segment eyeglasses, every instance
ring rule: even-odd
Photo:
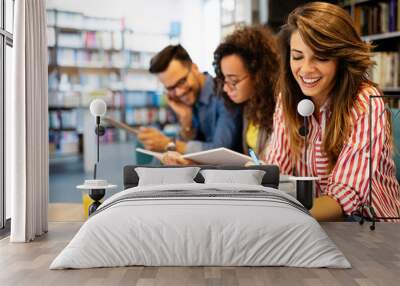
[[[229,89],[233,90],[237,90],[237,85],[241,82],[245,80],[245,79],[249,77],[249,75],[246,75],[240,79],[232,80],[221,80],[222,84],[227,86]]]
[[[173,85],[168,87],[165,87],[166,91],[168,94],[172,94],[175,93],[176,89],[184,87],[184,86],[187,82],[189,75],[191,72],[191,67],[190,67],[185,76],[184,76],[180,79]]]

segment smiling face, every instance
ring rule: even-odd
[[[157,75],[166,90],[168,97],[172,100],[178,101],[188,106],[194,105],[201,88],[199,80],[196,79],[196,76],[199,72],[195,64],[187,65],[183,64],[181,61],[173,59],[170,63],[165,71],[162,72]]]
[[[234,103],[239,104],[246,102],[254,93],[253,82],[246,68],[242,59],[237,54],[234,54],[223,57],[221,60],[221,71],[224,77],[224,90],[229,97]]]
[[[337,68],[337,60],[328,59],[322,58],[317,55],[306,45],[298,31],[292,33],[290,40],[290,64],[292,73],[300,87],[304,95],[310,96],[312,100],[318,109],[325,103],[334,85]]]

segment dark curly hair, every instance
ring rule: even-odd
[[[274,92],[279,73],[279,62],[276,38],[267,27],[256,25],[258,26],[240,27],[231,34],[227,36],[223,42],[218,46],[214,53],[214,61],[213,63],[216,75],[215,84],[217,94],[222,95],[227,106],[233,106],[234,104],[223,90],[224,81],[224,77],[221,70],[221,60],[225,57],[231,55],[238,55],[243,61],[245,66],[253,80],[255,85],[254,87],[255,93],[244,105],[244,115],[246,119],[263,128],[265,128],[268,133],[272,133],[273,115],[275,107],[275,101]]]

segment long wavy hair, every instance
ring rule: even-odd
[[[279,63],[276,38],[268,28],[257,25],[258,26],[240,27],[231,34],[227,36],[223,42],[218,46],[214,53],[214,65],[216,76],[216,89],[218,95],[222,95],[227,105],[232,106],[235,104],[229,98],[227,94],[223,91],[224,79],[221,69],[221,60],[225,57],[231,55],[236,55],[241,58],[254,83],[254,89],[255,93],[243,105],[246,119],[265,129],[268,135],[272,132],[273,118],[273,114],[275,107],[275,98],[274,98],[276,82],[279,74]]]
[[[318,57],[337,60],[338,64],[334,85],[329,95],[333,99],[330,107],[331,118],[327,123],[325,134],[323,140],[323,149],[328,159],[328,169],[332,170],[343,147],[350,134],[351,126],[351,109],[354,107],[359,90],[364,84],[377,86],[368,80],[367,75],[368,70],[374,63],[371,59],[371,45],[362,41],[354,26],[351,18],[347,12],[337,5],[321,2],[311,2],[295,9],[289,14],[287,22],[282,28],[279,34],[279,42],[281,54],[281,67],[277,91],[281,93],[282,107],[293,155],[292,163],[299,159],[303,141],[299,133],[299,128],[302,124],[302,119],[296,110],[298,102],[307,97],[302,92],[291,71],[290,62],[290,39],[293,32],[298,31],[304,41]]]

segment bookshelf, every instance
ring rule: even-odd
[[[374,54],[373,59],[376,64],[370,72],[370,76],[373,81],[379,84],[385,95],[400,95],[400,10],[400,0],[347,0],[345,1],[339,1],[339,4],[350,13],[354,21],[356,28],[361,35],[364,41],[371,42],[374,46]],[[398,98],[389,101],[390,105],[397,108],[399,107],[399,102]]]
[[[378,41],[395,39],[400,38],[400,33],[399,31],[395,31],[393,32],[387,32],[379,34],[368,35],[362,36],[363,40],[371,42],[372,41]]]
[[[93,136],[92,132],[87,136],[86,120],[90,120],[89,113],[89,104],[95,98],[102,98],[107,104],[108,109],[107,114],[132,126],[145,125],[157,125],[162,126],[170,122],[172,117],[161,92],[161,87],[155,76],[148,73],[148,64],[155,51],[150,51],[133,49],[134,32],[125,27],[124,19],[106,18],[88,16],[81,13],[52,9],[48,9],[47,13],[48,23],[47,27],[49,64],[49,141],[51,158],[68,155],[82,155],[85,137],[89,139]],[[128,140],[127,135],[123,132],[107,125],[106,134],[101,138],[104,143]]]

